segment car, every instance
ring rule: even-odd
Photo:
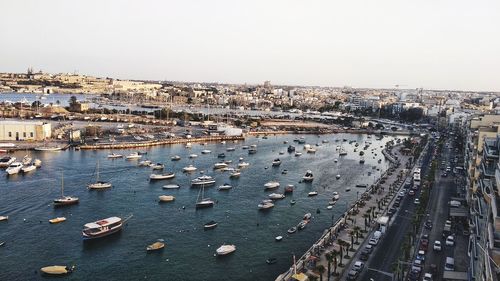
[[[437,240],[434,242],[433,249],[435,251],[441,251],[442,249],[441,241]]]
[[[419,260],[423,262],[425,261],[425,251],[423,250],[419,250],[417,254],[416,259]]]
[[[424,227],[427,229],[432,229],[432,222],[431,220],[427,220],[424,224]]]
[[[399,195],[397,196],[404,197],[405,193],[404,191],[401,191],[397,194]]]
[[[421,272],[421,269],[413,268],[412,266],[412,269],[408,275],[408,280],[412,281],[416,281],[419,280]]]
[[[422,281],[432,281],[432,274],[430,273],[425,273],[423,278]]]
[[[354,271],[360,272],[362,271],[364,267],[364,263],[360,261],[356,261],[353,266],[352,270],[356,270]]]
[[[393,205],[395,207],[400,207],[400,201],[396,200]]]
[[[445,172],[444,172],[440,175],[443,177],[447,177],[447,173]]]
[[[358,278],[359,274],[360,273],[354,270],[350,270],[347,275],[347,280],[356,280]]]
[[[427,240],[421,240],[420,243],[420,245],[419,249],[425,251],[429,250],[428,249],[428,247],[429,241]]]
[[[454,237],[451,235],[449,235],[446,239],[446,246],[454,246]]]
[[[411,190],[407,193],[411,196],[414,196],[415,195],[415,191],[413,190]]]
[[[450,257],[446,257],[445,265],[444,270],[447,271],[454,271],[454,258]]]
[[[367,245],[366,244],[365,249],[368,253],[371,253],[373,250],[373,246],[371,245]]]
[[[461,202],[456,200],[451,200],[450,202],[449,200],[449,205],[450,207],[454,207],[457,208],[461,206]]]
[[[419,205],[420,203],[420,201],[417,197],[414,201],[415,206],[416,205]]]
[[[369,257],[370,253],[370,251],[366,249],[363,249],[360,255],[360,260],[365,261],[367,261]]]
[[[415,259],[413,263],[412,269],[419,269],[421,272],[421,270],[423,267],[423,260]]]
[[[370,244],[368,245],[376,246],[378,243],[378,239],[374,238],[371,238],[368,243]]]
[[[397,209],[393,207],[394,208],[390,208],[387,213],[387,215],[392,216],[394,213],[395,215],[395,213]]]

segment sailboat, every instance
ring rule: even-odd
[[[196,209],[203,208],[213,207],[215,202],[209,198],[204,198],[204,184],[202,188],[199,192],[196,204]],[[200,196],[201,193],[201,198]]]
[[[96,182],[88,185],[88,189],[94,189],[98,190],[108,188],[109,188],[113,185],[109,182],[101,181],[99,181],[99,161],[97,161],[96,174]]]
[[[54,202],[54,207],[70,205],[76,204],[80,201],[79,200],[77,197],[65,196],[64,193],[64,179],[62,174],[61,181],[61,197],[59,198],[54,199],[53,204]]]

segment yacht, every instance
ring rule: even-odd
[[[201,190],[199,191],[197,201],[195,207],[196,209],[213,207],[215,203],[215,201],[209,198],[204,198],[204,185],[203,185]]]
[[[303,148],[303,149],[307,151],[307,150],[311,148],[311,145],[309,144],[305,144]]]
[[[284,194],[274,193],[270,193],[268,197],[273,200],[275,200],[284,199],[285,197],[285,195]]]
[[[303,180],[306,182],[311,182],[315,179],[314,178],[312,171],[308,170],[307,170],[305,175],[303,176]]]
[[[31,163],[31,164],[23,166],[21,169],[23,173],[27,173],[33,171],[37,169],[37,166],[33,163]]]
[[[228,190],[232,189],[232,186],[226,183],[218,187],[218,190]]]
[[[11,175],[16,174],[20,172],[23,165],[21,162],[14,162],[10,164],[5,171],[6,171],[8,175]]]
[[[150,180],[160,180],[171,179],[175,177],[175,173],[165,173],[161,174],[151,174],[150,176]]]
[[[107,158],[114,159],[119,158],[123,158],[123,155],[114,153],[110,153],[112,154],[108,154],[107,157]]]
[[[190,153],[189,158],[194,159],[192,158],[196,158],[199,156],[196,154],[191,154]]]
[[[171,159],[173,161],[178,161],[182,158],[178,155],[174,155],[176,156],[172,156]]]
[[[280,183],[276,181],[269,181],[271,182],[266,182],[268,183],[264,184],[265,189],[274,189],[279,187],[280,185]]]
[[[175,184],[167,184],[169,185],[165,185],[164,184],[163,189],[179,189],[180,187],[179,185]]]
[[[142,158],[142,154],[141,156],[138,152],[133,152],[135,153],[132,153],[126,156],[126,159],[129,160],[133,160],[137,159]]]
[[[337,163],[338,161],[339,160],[335,158],[334,161],[334,163]]]
[[[21,162],[23,165],[27,165],[31,163],[32,159],[32,158],[27,155],[25,155],[22,160]]]
[[[61,181],[61,197],[53,200],[54,206],[55,207],[70,205],[76,204],[79,202],[79,198],[70,196],[65,196],[64,193],[64,179],[62,174]]]
[[[295,152],[295,147],[291,145],[289,145],[287,149],[288,152],[290,153]]]
[[[278,158],[274,159],[272,162],[272,166],[275,166],[276,167],[281,165],[281,160]]]
[[[101,181],[99,179],[99,161],[97,161],[96,172],[96,182],[92,183],[88,185],[88,189],[93,189],[97,190],[102,189],[109,188],[113,185],[109,182]]]
[[[211,150],[202,150],[201,153],[204,154],[210,154],[211,152]]]
[[[204,175],[192,180],[191,183],[192,186],[199,186],[212,185],[216,183],[215,179],[210,176],[206,175]]]
[[[121,218],[117,217],[110,217],[105,219],[85,224],[82,233],[84,241],[85,240],[100,238],[119,232],[122,228],[123,224]]]
[[[150,167],[154,170],[163,170],[164,168],[164,164],[160,163],[155,163],[157,164],[151,164]]]
[[[223,162],[219,162],[214,164],[214,169],[220,169],[228,167],[228,164],[227,164]]]
[[[139,162],[138,165],[138,166],[147,167],[151,165],[152,163],[152,161],[150,160],[143,160]]]
[[[328,143],[330,142],[326,139],[322,140],[322,143]]]
[[[249,166],[250,164],[247,162],[242,162],[238,164],[239,169],[240,168],[244,168]]]
[[[274,207],[274,203],[265,201],[264,201],[259,204],[258,205],[259,210],[267,210]]]
[[[234,245],[221,245],[216,251],[217,256],[222,256],[227,255],[236,251],[236,246]]]
[[[193,172],[197,170],[197,168],[192,165],[190,165],[188,166],[183,168],[183,171],[187,173]]]

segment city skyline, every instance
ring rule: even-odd
[[[1,71],[24,72],[29,66],[49,72],[74,72],[98,76],[130,79],[259,84],[268,79],[274,84],[368,88],[392,88],[399,84],[403,88],[424,88],[457,90],[500,91],[495,75],[500,59],[495,53],[500,47],[500,40],[495,36],[500,30],[500,4],[492,1],[470,4],[465,1],[426,1],[410,4],[387,0],[375,3],[362,1],[347,3],[321,1],[312,4],[295,1],[279,1],[268,3],[261,1],[234,3],[227,1],[182,3],[177,1],[167,3],[150,1],[151,5],[130,1],[126,2],[110,1],[103,3],[88,1],[65,2],[61,1],[42,2],[32,1],[1,3],[0,8],[8,12],[0,21],[6,28],[0,32],[7,43],[0,46],[0,51],[8,55],[3,60]]]

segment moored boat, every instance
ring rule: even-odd
[[[281,165],[281,160],[278,158],[274,159],[272,162],[272,166],[276,167]]]
[[[66,275],[70,273],[74,270],[75,266],[70,267],[68,266],[54,265],[52,266],[43,267],[39,270],[43,273],[49,275]]]
[[[175,197],[170,195],[160,195],[159,198],[160,202],[170,202],[175,200]]]
[[[167,185],[165,185],[164,184],[163,189],[176,189],[180,188],[180,186],[176,184],[171,184]]]
[[[309,170],[308,169],[303,177],[303,180],[306,182],[311,182],[315,179],[314,178],[312,171]]]
[[[178,155],[174,155],[176,156],[172,156],[171,159],[173,161],[178,161],[182,158]]]
[[[197,168],[192,165],[190,165],[188,166],[183,168],[183,171],[187,173],[193,172],[197,170]]]
[[[206,175],[204,175],[192,180],[191,183],[192,186],[207,186],[215,184],[215,179],[210,176]]]
[[[0,159],[0,168],[5,168],[11,166],[9,165],[16,161],[16,157],[9,156],[5,156]]]
[[[285,197],[285,195],[283,194],[276,193],[272,193],[268,195],[269,198],[273,200],[275,200],[284,199]]]
[[[219,256],[222,256],[227,255],[236,251],[236,246],[234,245],[222,245],[216,250],[216,254]]]
[[[219,162],[214,164],[214,169],[222,169],[228,167],[228,164],[223,162]]]
[[[213,221],[210,221],[204,224],[204,230],[208,230],[213,229],[217,227],[217,222],[216,222],[212,220]]]
[[[108,154],[107,157],[107,158],[114,159],[119,158],[123,158],[123,155],[114,153],[110,153],[112,154]]]
[[[117,217],[110,217],[108,218],[89,223],[85,224],[82,233],[84,241],[85,240],[101,238],[118,232],[122,229],[123,224],[121,218]]]
[[[138,152],[133,152],[135,153],[132,153],[126,156],[126,159],[129,160],[133,160],[137,159],[142,158],[142,154],[141,156]]]
[[[24,173],[28,173],[37,169],[37,166],[33,163],[26,165],[21,168],[21,171]]]
[[[148,252],[160,250],[164,248],[165,247],[165,243],[158,241],[154,243],[147,246],[146,249]]]
[[[313,192],[309,192],[308,195],[310,197],[317,196],[318,194],[318,192],[316,191],[311,191]]]
[[[52,224],[55,224],[60,223],[66,221],[66,218],[64,217],[57,217],[53,219],[51,219],[48,221]]]
[[[290,184],[286,186],[284,190],[285,195],[286,194],[289,193],[293,193],[293,190],[294,186]]]
[[[229,190],[233,188],[232,186],[226,183],[218,187],[218,190]]]
[[[150,176],[150,180],[162,180],[171,179],[175,177],[175,173],[165,173],[161,174],[151,174]]]
[[[21,170],[23,166],[24,165],[20,162],[14,162],[10,164],[6,170],[5,170],[8,175],[11,175],[18,174]]]
[[[280,183],[276,181],[271,181],[264,184],[264,186],[266,190],[271,189],[278,188],[280,185]]]

